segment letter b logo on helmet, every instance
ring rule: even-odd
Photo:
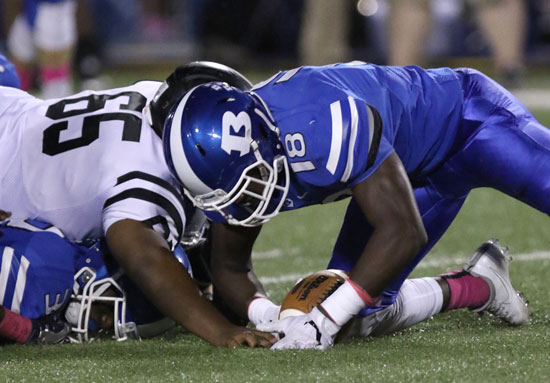
[[[251,121],[250,117],[246,112],[242,111],[237,115],[230,111],[228,111],[223,114],[222,121],[222,130],[221,147],[226,153],[230,155],[232,151],[238,151],[241,157],[249,153],[250,152],[251,132]],[[244,132],[240,131],[244,128]]]
[[[278,213],[283,204],[289,189],[289,167],[275,122],[266,105],[258,95],[232,87],[224,83],[213,82],[199,85],[187,92],[178,104],[174,105],[165,122],[163,136],[165,157],[169,168],[182,185],[187,196],[202,210],[217,213],[230,224],[245,226],[255,226],[266,222]]]

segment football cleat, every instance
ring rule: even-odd
[[[464,270],[474,276],[483,278],[490,285],[490,298],[486,304],[478,308],[471,310],[475,312],[487,311],[511,325],[520,325],[528,323],[529,319],[529,315],[528,304],[523,298],[521,294],[514,289],[511,283],[509,273],[509,265],[511,258],[508,254],[508,247],[500,245],[497,239],[492,239],[483,243],[476,251],[468,263],[465,265]]]
[[[45,345],[61,343],[66,339],[69,334],[71,329],[68,323],[56,316],[47,316],[37,319],[31,319],[32,325],[32,329],[26,344],[45,344]]]

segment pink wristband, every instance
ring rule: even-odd
[[[370,294],[357,284],[349,278],[347,280],[351,286],[352,287],[367,306],[374,304],[377,300],[377,299],[371,297]]]

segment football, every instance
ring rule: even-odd
[[[279,319],[283,319],[287,317],[307,314],[315,307],[321,303],[339,287],[343,284],[348,277],[347,273],[343,270],[329,269],[319,271],[311,274],[298,281],[285,297],[282,303],[279,315]]]

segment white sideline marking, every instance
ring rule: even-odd
[[[261,252],[253,252],[251,257],[255,260],[260,259],[270,259],[282,257],[283,253],[282,249],[271,249],[273,250],[269,250]],[[299,254],[300,250],[300,248],[291,248],[287,253],[287,255],[294,255]]]
[[[261,277],[259,278],[261,283],[265,285],[272,284],[277,284],[289,282],[297,282],[298,280],[306,275],[311,274],[309,273],[302,274],[300,273],[291,273],[293,274],[288,274],[276,277]]]
[[[431,259],[425,259],[416,267],[419,269],[433,267],[442,267],[440,268],[455,266],[460,266],[466,263],[470,258],[464,258],[463,255],[458,255],[453,257],[441,257],[437,259],[429,260]],[[291,282],[295,282],[306,275],[314,272],[313,270],[309,273],[295,273],[272,277],[261,277],[259,278],[262,284],[266,285],[271,284],[277,284]],[[550,251],[537,251],[529,253],[512,254],[512,262],[521,262],[539,260],[546,260],[550,259]],[[441,270],[443,273],[445,270]]]
[[[274,250],[270,250],[262,252],[253,252],[252,254],[252,258],[255,259],[267,259],[278,258],[282,256],[284,252],[280,249],[272,249]]]

